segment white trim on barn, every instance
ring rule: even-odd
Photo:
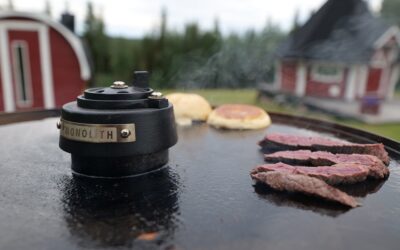
[[[42,75],[43,89],[44,107],[47,109],[51,109],[55,107],[53,83],[51,56],[49,36],[48,28],[45,24],[32,21],[28,21],[14,20],[12,21],[1,21],[0,26],[8,36],[7,31],[12,30],[34,31],[38,32],[39,48],[40,52],[41,72]],[[7,44],[8,39],[7,37],[6,43],[6,47],[1,47],[1,52],[8,55],[8,63],[9,61],[8,48]],[[12,79],[10,78],[5,84],[11,85]],[[11,112],[15,110],[15,106],[11,111],[7,111],[7,109],[4,110],[7,112]],[[2,69],[2,74],[6,73],[6,69]],[[3,61],[7,59],[7,58],[2,58]],[[12,94],[12,88],[11,91]]]
[[[395,36],[398,44],[400,45],[400,29],[396,26],[392,26],[375,42],[374,47],[376,49],[378,49],[382,47],[394,36]]]
[[[54,92],[53,83],[52,66],[50,46],[50,40],[48,27],[44,25],[40,26],[39,38],[40,42],[39,42],[41,58],[41,62],[42,66],[41,68],[42,72],[43,88],[43,92],[45,103],[45,109],[51,109],[55,107]]]
[[[305,63],[300,61],[297,65],[296,78],[296,85],[295,92],[296,96],[297,96],[301,97],[305,95],[306,85],[307,81],[306,77],[307,77],[306,71],[306,67]]]
[[[321,62],[314,62],[311,68],[311,78],[316,81],[323,83],[338,83],[343,81],[344,73],[344,67],[341,65],[331,63]],[[336,70],[336,75],[332,75],[322,74],[320,71],[321,67],[322,68],[333,70],[331,69]]]
[[[347,82],[348,83],[344,85],[346,86],[345,93],[345,99],[348,101],[353,101],[355,97],[355,93],[357,81],[357,66],[355,65],[349,67],[349,72]]]
[[[393,66],[392,72],[390,78],[390,80],[387,93],[387,97],[389,100],[394,98],[395,87],[399,78],[400,72],[400,66],[395,66],[394,68]]]
[[[390,66],[386,66],[388,67],[382,68],[382,72],[380,80],[379,85],[377,92],[379,96],[384,96],[388,86],[386,85],[389,83],[390,79]]]
[[[4,112],[11,112],[15,111],[15,105],[13,92],[12,85],[12,80],[10,63],[10,58],[8,46],[8,33],[5,27],[0,25],[0,50],[1,66],[2,88],[3,92]]]
[[[80,40],[77,36],[61,24],[52,20],[51,18],[45,15],[30,13],[22,12],[6,11],[0,13],[0,19],[16,17],[27,18],[42,22],[50,26],[60,33],[69,43],[74,51],[77,58],[80,66],[81,78],[84,80],[89,80],[91,73],[89,63],[86,57],[84,49]]]
[[[375,68],[383,68],[387,67],[388,63],[382,50],[377,50],[372,57],[371,61],[370,62],[370,66],[374,67]]]
[[[366,65],[360,65],[359,68],[359,77],[360,77],[359,81],[358,96],[361,97],[365,96],[367,85],[368,77],[369,67]]]
[[[11,43],[12,50],[11,48],[12,53],[11,53],[13,60],[12,59],[14,66],[13,71],[15,83],[17,100],[17,107],[31,107],[33,104],[33,96],[32,83],[30,65],[29,46],[25,40],[16,40]],[[23,54],[22,58],[19,58],[15,51],[17,47],[23,48]],[[18,72],[20,69],[18,62],[24,64],[23,69],[24,68],[23,72]],[[18,73],[23,73],[24,82],[24,86],[21,86],[22,81],[21,76],[22,75]],[[25,94],[25,100],[22,95],[23,91]],[[18,60],[22,59],[22,63]]]

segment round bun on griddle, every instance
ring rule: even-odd
[[[212,110],[211,106],[206,99],[201,96],[197,94],[189,93],[172,93],[165,96],[173,105],[176,122],[180,125],[190,125],[194,121],[206,121],[209,115]]]
[[[234,129],[259,129],[267,127],[271,124],[271,120],[268,114],[262,109],[258,107],[250,105],[240,104],[226,104],[220,106],[212,111],[208,118],[207,123],[217,128]]]

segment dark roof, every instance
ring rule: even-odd
[[[277,51],[277,56],[285,58],[298,58],[340,62],[364,62],[369,61],[374,50],[373,45],[391,26],[380,18],[373,15],[368,8],[367,4],[362,0],[328,0],[304,25],[290,35],[287,40],[283,42]]]

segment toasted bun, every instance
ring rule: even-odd
[[[201,96],[197,94],[181,93],[173,93],[166,96],[167,99],[173,104],[174,108],[174,112],[177,123],[183,125],[190,125],[192,120],[206,121],[209,115],[212,110],[211,106],[206,99]]]
[[[236,104],[228,104],[220,106],[210,113],[207,123],[217,128],[236,129],[259,129],[264,128],[270,125],[271,121],[269,115],[262,109],[255,106],[250,105]]]

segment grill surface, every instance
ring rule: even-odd
[[[179,128],[179,143],[171,149],[169,166],[153,173],[122,181],[106,181],[81,179],[71,176],[70,156],[58,148],[58,132],[55,127],[56,118],[1,126],[0,200],[0,249],[54,249],[91,248],[105,249],[117,247],[124,248],[215,249],[398,249],[400,224],[400,173],[396,159],[400,159],[400,145],[396,142],[356,130],[328,123],[281,115],[272,114],[273,124],[267,131],[311,135],[321,134],[357,142],[383,141],[391,153],[392,161],[390,166],[391,174],[386,182],[369,180],[365,183],[344,187],[348,192],[359,197],[364,206],[352,210],[302,196],[274,192],[262,186],[255,186],[249,176],[249,171],[264,160],[256,142],[265,135],[266,130],[252,131],[220,131],[201,123],[188,128]],[[154,233],[154,240],[142,240],[143,233]]]

